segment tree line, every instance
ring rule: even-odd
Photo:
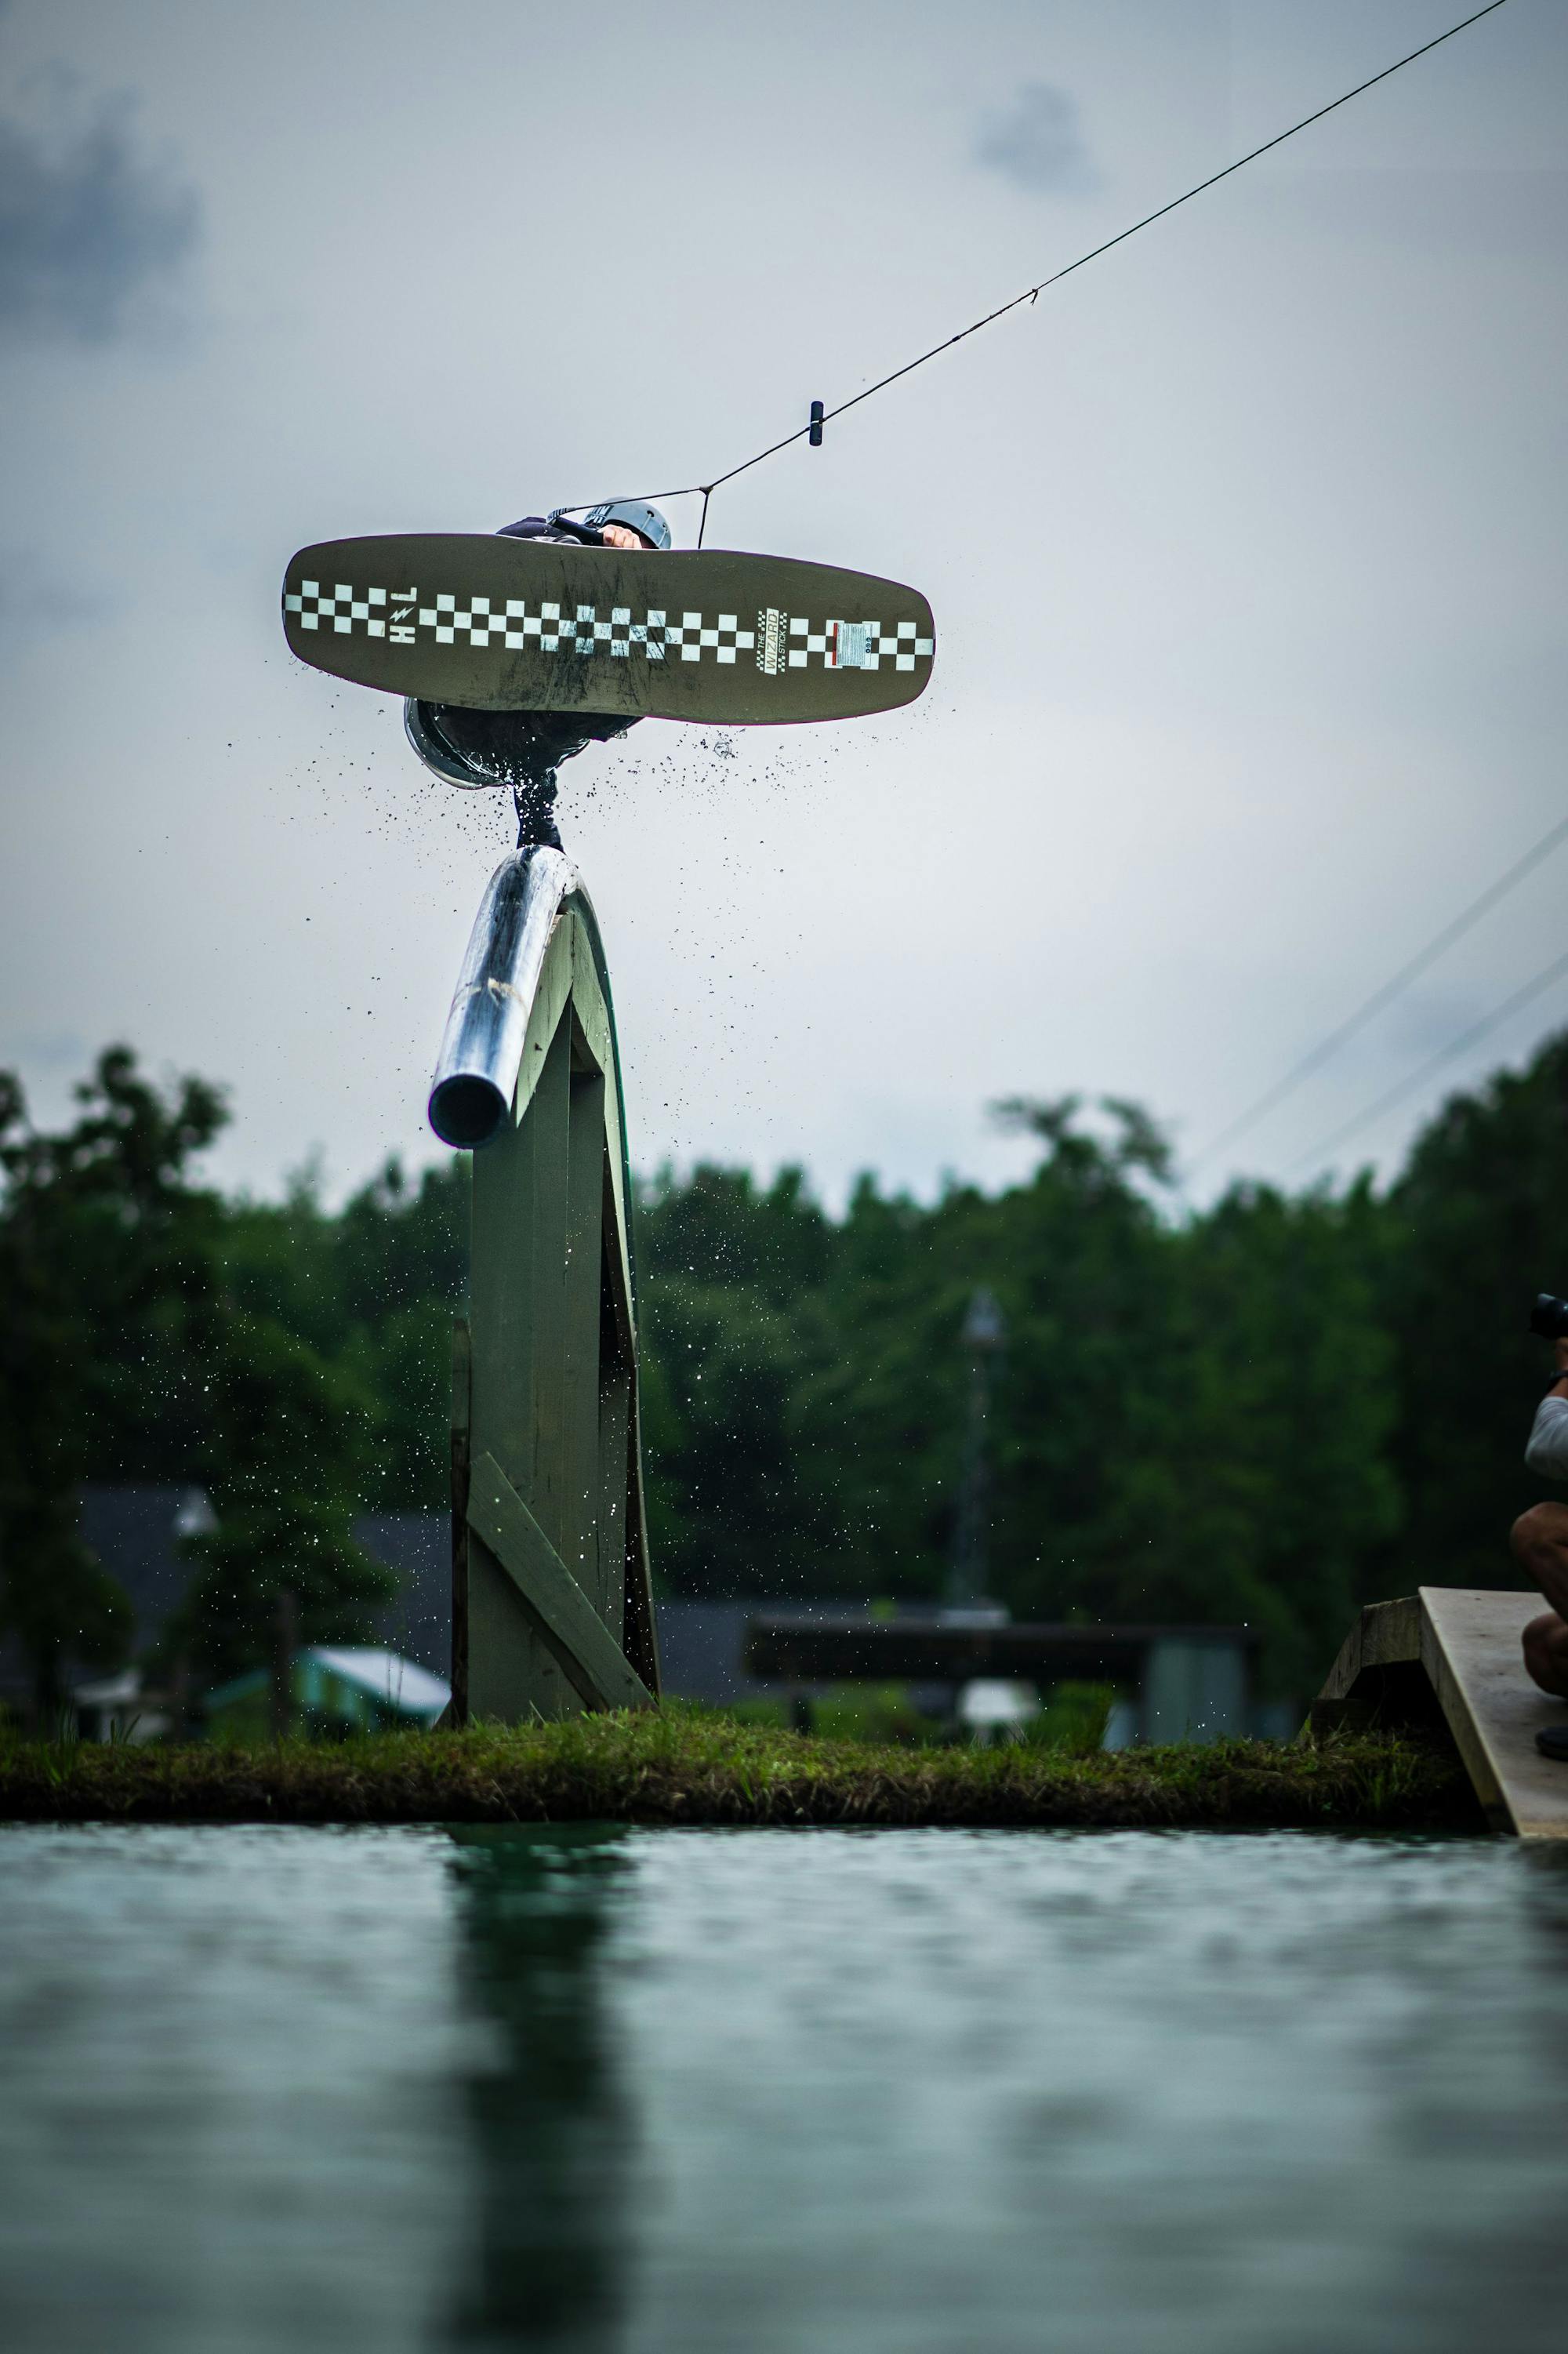
[[[1019,1097],[996,1109],[1038,1148],[1032,1176],[994,1194],[956,1183],[927,1205],[862,1178],[840,1218],[824,1212],[797,1169],[761,1184],[747,1172],[708,1166],[641,1182],[635,1214],[651,1528],[656,1579],[667,1595],[787,1599],[937,1596],[949,1561],[969,1373],[959,1332],[976,1288],[994,1293],[1007,1323],[990,1421],[991,1590],[1021,1617],[1247,1622],[1262,1632],[1266,1683],[1298,1695],[1315,1687],[1360,1602],[1427,1584],[1513,1585],[1506,1530],[1534,1493],[1520,1454],[1545,1368],[1522,1328],[1532,1292],[1568,1286],[1568,1032],[1439,1110],[1393,1181],[1286,1191],[1239,1182],[1205,1210],[1181,1204],[1168,1140],[1136,1104]],[[395,1161],[335,1212],[301,1178],[280,1204],[226,1198],[200,1179],[200,1159],[228,1117],[222,1090],[195,1076],[159,1087],[120,1045],[102,1053],[65,1127],[38,1130],[15,1077],[0,1073],[0,1619],[22,1641],[47,1707],[71,1661],[112,1662],[126,1642],[126,1600],[77,1534],[77,1494],[90,1480],[197,1483],[213,1500],[217,1528],[193,1539],[190,1599],[168,1639],[211,1677],[261,1659],[279,1589],[296,1595],[303,1640],[354,1638],[387,1582],[352,1535],[361,1511],[445,1508],[449,1333],[465,1283],[467,1169],[458,1157],[411,1180]]]

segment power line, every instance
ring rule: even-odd
[[[1325,1037],[1247,1109],[1241,1113],[1188,1164],[1190,1172],[1199,1167],[1284,1100],[1302,1080],[1314,1072],[1510,892],[1552,851],[1568,838],[1568,819],[1563,820],[1549,832],[1337,1027]]]
[[[1505,0],[1489,0],[1484,6],[1153,211],[915,358],[710,481],[674,490],[630,494],[645,502],[700,494],[705,502],[697,545],[705,535],[709,500],[717,489],[800,440],[820,431],[821,425],[833,420],[1025,303],[1033,305],[1039,294],[1404,69],[1505,5]],[[581,511],[575,507],[558,510],[563,513]]]
[[[1331,1151],[1423,1084],[1433,1072],[1491,1032],[1516,1011],[1541,994],[1557,980],[1568,974],[1568,953],[1564,953],[1515,992],[1504,1003],[1460,1035],[1321,1143],[1289,1165],[1292,1172],[1307,1163],[1320,1161]]]

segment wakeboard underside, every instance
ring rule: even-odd
[[[283,595],[284,631],[291,652],[335,677],[397,695],[482,710],[579,711],[725,725],[800,724],[890,710],[916,699],[929,680],[936,645],[931,609],[917,590],[874,577],[787,558],[726,551],[629,552],[476,535],[407,535],[333,541],[303,548],[288,565]]]

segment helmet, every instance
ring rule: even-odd
[[[610,523],[620,524],[638,532],[658,550],[669,550],[673,535],[667,522],[659,510],[641,501],[620,500],[595,506],[587,512],[584,522],[589,526],[599,529]]]

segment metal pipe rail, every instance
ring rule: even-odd
[[[554,928],[564,901],[574,896],[586,915],[597,946],[598,928],[577,872],[562,853],[532,845],[514,851],[493,874],[475,919],[439,1053],[429,1101],[429,1124],[441,1140],[457,1149],[475,1150],[492,1141],[505,1118],[515,1092],[527,1024]]]

